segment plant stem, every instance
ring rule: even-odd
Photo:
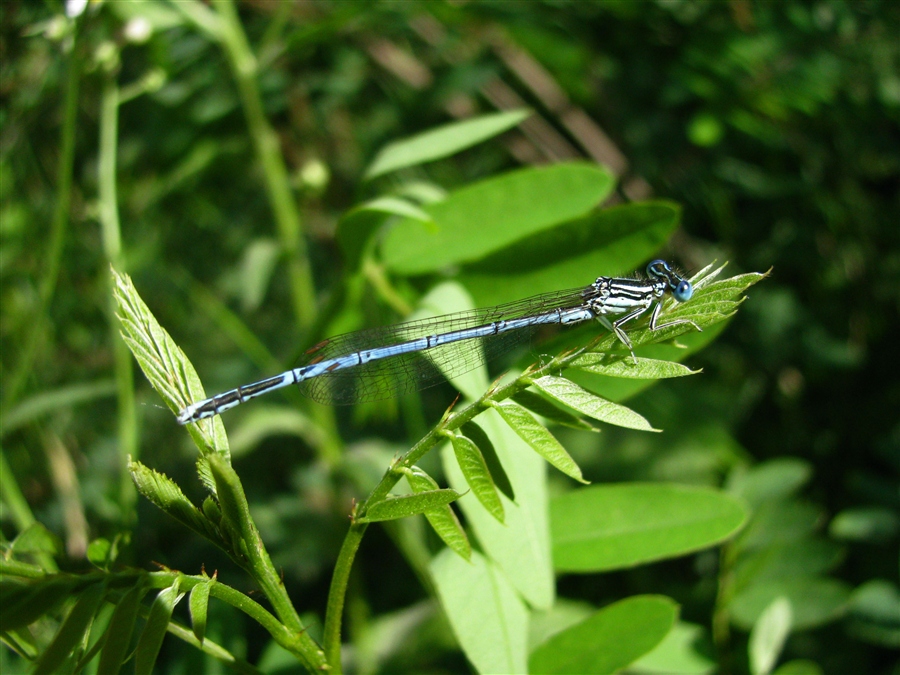
[[[118,68],[110,68],[106,75],[101,97],[98,177],[99,197],[99,216],[103,246],[108,265],[106,272],[110,292],[108,309],[109,313],[110,336],[114,351],[115,377],[117,387],[119,455],[121,459],[121,467],[119,504],[125,521],[130,521],[133,517],[136,495],[127,468],[129,457],[137,458],[139,449],[134,389],[134,378],[130,353],[127,346],[120,336],[115,315],[114,283],[109,271],[109,265],[120,270],[124,269],[121,240],[121,230],[118,212],[116,183],[117,173],[117,143],[119,100],[117,80]]]
[[[251,137],[265,175],[265,186],[277,225],[281,245],[287,258],[296,320],[301,332],[307,331],[314,319],[316,312],[316,301],[306,244],[303,238],[301,220],[290,186],[288,172],[281,155],[277,135],[268,123],[256,79],[258,70],[256,60],[249,46],[232,0],[214,0],[221,21],[219,37],[230,63],[238,88]]]

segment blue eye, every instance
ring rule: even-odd
[[[673,291],[673,295],[678,302],[685,302],[691,298],[693,291],[691,283],[686,280],[681,280],[677,285]]]

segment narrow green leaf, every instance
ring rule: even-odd
[[[356,522],[378,522],[399,519],[425,513],[456,501],[461,495],[453,489],[440,489],[408,495],[392,496],[369,506],[364,515],[356,519]]]
[[[444,201],[422,206],[434,222],[424,223],[417,219],[404,219],[394,225],[386,234],[381,247],[382,260],[390,270],[399,274],[411,275],[432,272],[453,265],[475,261],[538,232],[583,215],[599,203],[609,194],[614,182],[610,173],[602,167],[584,162],[572,162],[544,167],[523,169],[479,182],[451,193]]]
[[[488,469],[496,487],[511,501],[515,501],[515,492],[509,477],[502,464],[495,448],[489,437],[476,422],[468,422],[462,426],[461,430],[463,434],[473,441],[481,451]]]
[[[215,577],[208,579],[206,582],[197,584],[191,589],[189,597],[189,608],[192,624],[192,630],[195,636],[202,645],[204,640],[208,616],[208,603],[211,586],[216,583]]]
[[[608,401],[586,390],[569,380],[553,376],[545,376],[531,382],[538,390],[555,400],[585,415],[606,423],[633,429],[645,431],[660,431],[653,428],[645,418],[625,406]]]
[[[106,633],[105,642],[101,651],[97,672],[100,673],[114,675],[119,672],[130,650],[132,636],[141,600],[148,589],[140,584],[128,590],[123,596],[117,605],[110,620]]]
[[[113,293],[117,306],[117,312],[123,331],[122,335],[147,378],[173,412],[177,412],[192,402],[206,398],[205,392],[193,367],[185,355],[166,331],[162,328],[138,294],[130,278],[113,270],[114,289]],[[229,457],[228,441],[219,415],[187,426],[188,432],[201,451],[212,451],[224,456]]]
[[[479,417],[479,423],[494,442],[499,459],[507,469],[508,476],[519,500],[513,503],[500,494],[504,509],[504,522],[498,521],[471,492],[460,499],[458,505],[475,535],[485,556],[498,566],[512,585],[531,607],[545,609],[553,605],[555,598],[555,583],[551,555],[547,476],[548,470],[547,463],[535,453],[502,420],[494,410],[489,409]],[[449,485],[461,492],[469,489],[450,443],[441,448],[441,461]]]
[[[758,507],[787,499],[796,494],[811,478],[813,469],[811,463],[798,458],[784,457],[763,462],[743,471],[735,471],[729,476],[728,487],[729,492],[742,498],[753,507]]]
[[[584,675],[614,673],[626,667],[658,645],[673,627],[678,617],[678,605],[670,599],[662,596],[645,595],[632,597],[615,603],[599,611],[589,618],[555,635],[534,650],[529,657],[529,672],[535,673],[568,675],[575,672]]]
[[[568,366],[596,374],[622,378],[652,380],[685,376],[699,373],[701,370],[693,370],[681,364],[669,361],[645,358],[638,358],[636,365],[631,358],[616,355],[596,353],[585,353]]]
[[[390,144],[381,150],[366,171],[364,176],[367,180],[398,169],[422,164],[444,158],[480,143],[517,125],[532,113],[528,110],[514,110],[497,113],[487,114],[471,119],[445,125]]]
[[[338,222],[335,237],[343,253],[345,265],[351,271],[358,268],[368,244],[374,234],[393,217],[408,218],[426,223],[431,223],[431,216],[412,202],[396,197],[381,197],[356,207],[347,212]]]
[[[767,675],[771,672],[781,653],[785,642],[791,631],[791,620],[792,614],[790,601],[783,597],[778,597],[763,612],[750,632],[748,648],[750,671],[756,675]]]
[[[595,426],[550,402],[545,398],[529,390],[523,390],[514,395],[512,399],[527,409],[555,424],[585,431],[599,431]]]
[[[583,478],[580,468],[554,436],[529,412],[525,408],[510,400],[503,400],[492,405],[513,431],[550,464],[565,474],[578,481],[587,484]]]
[[[58,536],[51,532],[42,524],[38,522],[33,522],[20,532],[10,544],[11,555],[19,556],[30,554],[44,554],[53,557],[64,548]]]
[[[105,584],[95,584],[81,593],[56,635],[37,661],[34,667],[33,675],[42,675],[56,672],[61,667],[65,660],[75,653],[83,642],[86,633],[102,601],[106,591]]]
[[[459,466],[467,483],[474,494],[489,513],[500,522],[504,522],[504,509],[495,485],[479,448],[467,437],[460,435],[453,435],[450,440]]]
[[[173,585],[159,592],[151,607],[147,620],[138,642],[135,653],[135,675],[151,675],[157,658],[175,606],[182,598],[184,594],[180,590],[180,583],[177,578]]]
[[[20,427],[61,408],[69,408],[80,403],[91,401],[100,398],[113,396],[116,391],[116,383],[112,380],[101,380],[96,382],[80,383],[44,391],[28,398],[4,413],[2,430],[0,428],[0,437],[5,436]]]
[[[429,523],[441,539],[455,552],[464,559],[469,560],[471,556],[471,545],[465,532],[450,504],[438,508],[426,510],[424,514]],[[414,493],[421,493],[440,489],[437,482],[420,468],[414,466],[405,473],[407,481]]]
[[[131,461],[128,466],[128,470],[137,489],[142,495],[162,510],[186,526],[217,544],[222,545],[216,529],[205,517],[187,498],[176,483],[166,476],[149,468],[137,461]]]
[[[550,510],[554,565],[558,572],[593,572],[625,568],[658,560],[685,555],[720,543],[737,533],[747,520],[748,514],[742,503],[725,493],[711,489],[661,484],[621,484],[589,487],[558,496],[551,501]]]
[[[526,673],[528,609],[503,572],[480,553],[473,552],[471,562],[466,562],[445,549],[432,559],[430,568],[440,602],[462,649],[478,673]]]

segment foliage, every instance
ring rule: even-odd
[[[153,2],[66,4],[71,17],[34,3],[3,4],[0,259],[2,335],[0,671],[210,671],[222,663],[241,672],[304,670],[538,672],[839,672],[887,672],[898,640],[896,566],[897,383],[892,375],[898,295],[898,8],[892,3],[250,3]],[[496,304],[630,272],[660,254],[697,270],[693,300],[664,306],[663,317],[695,321],[653,333],[641,322],[627,328],[639,359],[597,327],[571,330],[498,364],[496,382],[480,367],[448,384],[410,396],[334,410],[311,403],[292,390],[181,429],[170,414],[191,401],[283,369],[326,336],[405,319]],[[731,259],[730,279],[709,261]]]

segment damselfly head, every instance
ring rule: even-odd
[[[693,291],[691,283],[669,267],[665,260],[657,259],[648,264],[647,273],[650,277],[666,280],[673,295],[678,302],[685,302],[691,298]]]

